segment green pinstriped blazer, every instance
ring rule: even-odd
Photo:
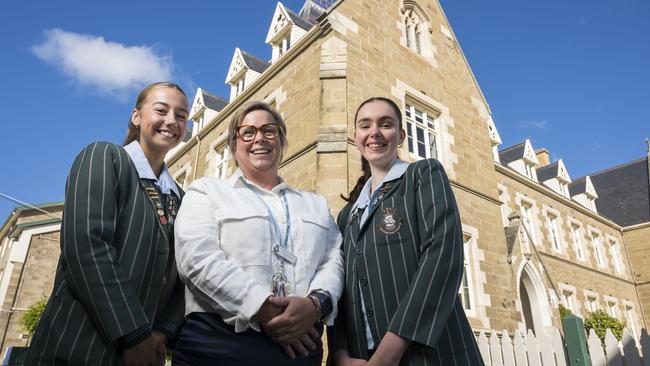
[[[117,145],[98,141],[86,147],[75,159],[67,180],[61,238],[61,254],[56,273],[54,288],[28,352],[26,365],[122,365],[120,338],[143,326],[147,326],[173,337],[184,316],[184,288],[178,277],[174,257],[171,227],[160,223],[151,200],[143,189],[148,183],[141,180],[126,151]]]
[[[401,177],[383,184],[375,206],[364,223],[360,225],[361,209],[350,213],[353,203],[348,204],[339,214],[338,223],[344,238],[343,246],[346,269],[345,292],[339,303],[339,315],[332,330],[331,352],[341,349],[347,349],[351,357],[368,359],[365,327],[361,307],[361,297],[365,306],[367,319],[374,343],[377,347],[386,332],[390,331],[412,342],[399,365],[439,365],[443,366],[462,365],[483,365],[475,339],[458,296],[463,270],[463,246],[460,219],[454,196],[443,168],[437,160],[427,159],[409,165]]]

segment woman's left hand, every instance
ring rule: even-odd
[[[266,332],[275,342],[283,345],[287,345],[293,343],[308,332],[318,320],[318,314],[311,300],[305,297],[300,297],[292,296],[290,297],[272,297],[268,299],[273,304],[284,308],[283,312],[269,321],[262,324]]]

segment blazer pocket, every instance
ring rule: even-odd
[[[306,267],[317,268],[321,263],[326,251],[328,228],[328,217],[322,215],[318,215],[306,213],[301,213],[300,221],[300,234],[298,240],[294,240],[293,245],[294,254],[298,257],[303,259]]]
[[[226,217],[218,220],[220,240],[220,246],[227,258],[243,267],[250,266],[270,266],[271,246],[273,239],[271,232],[271,228],[272,224],[266,212],[259,212],[247,205],[246,207],[233,207],[227,212]]]

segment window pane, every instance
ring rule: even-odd
[[[438,158],[437,151],[437,146],[436,135],[432,133],[429,134],[430,148],[430,157],[433,158],[437,159]]]
[[[418,156],[425,158],[427,157],[426,155],[426,151],[425,144],[420,142],[418,142]]]

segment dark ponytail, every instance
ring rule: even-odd
[[[347,202],[356,202],[365,184],[371,175],[369,163],[364,157],[361,158],[362,168],[362,176],[357,181],[353,189],[349,193],[348,198],[341,194],[341,198]],[[383,97],[372,97],[361,103],[355,113],[354,121],[356,130],[356,122],[359,111],[363,106],[371,102],[380,101],[389,105],[394,111],[398,120],[398,129],[402,129],[402,114],[400,109],[397,104],[390,99]]]
[[[346,197],[341,193],[340,197],[347,202],[356,202],[363,188],[367,181],[371,177],[371,173],[369,163],[364,157],[361,158],[362,168],[362,176],[359,177],[353,189],[349,193],[348,197]]]

